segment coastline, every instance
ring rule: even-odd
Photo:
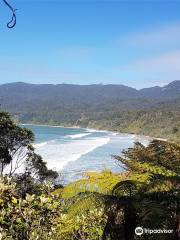
[[[101,132],[106,132],[106,138],[102,138],[98,136],[98,133],[96,138],[88,139],[88,141],[81,140],[81,139],[77,141],[72,139],[66,144],[56,141],[52,142],[47,140],[34,144],[34,146],[38,154],[40,154],[47,163],[48,168],[61,172],[65,171],[70,172],[70,177],[76,178],[77,170],[80,171],[76,165],[72,162],[81,161],[81,157],[82,157],[88,154],[93,151],[97,148],[105,145],[111,141],[116,144],[114,146],[119,148],[125,149],[127,138],[128,140],[128,144],[132,144],[126,147],[133,146],[135,142],[141,142],[146,147],[153,138],[143,135],[139,135],[131,133],[123,133],[115,131],[101,130],[89,128],[82,128],[79,126],[71,126],[67,127],[60,125],[36,124],[31,124],[25,123],[20,125],[25,126],[39,126],[59,128],[79,129],[83,129],[87,132],[96,133]],[[91,156],[90,160],[86,159],[86,163],[83,167],[89,169],[85,171],[88,171],[90,170],[95,171],[103,170],[102,166],[98,164],[98,153],[97,155],[97,162],[93,163],[93,168],[91,165]],[[109,164],[109,155],[111,148],[110,148],[109,152],[106,157],[104,164],[102,156],[102,163],[113,172],[113,165]],[[46,132],[46,128],[42,128],[41,132]],[[83,162],[77,162],[78,164],[81,163],[80,166],[84,164]],[[70,167],[75,166],[73,172]],[[116,141],[119,141],[117,146]],[[96,170],[93,170],[95,165]],[[54,130],[55,134],[56,132],[55,128]],[[66,136],[72,136],[71,134]],[[57,130],[57,132],[62,130]],[[79,134],[75,134],[75,136]],[[85,134],[91,134],[87,133]]]
[[[114,134],[118,134],[116,135],[121,134],[130,135],[136,137],[148,139],[150,141],[154,139],[163,141],[167,141],[167,139],[148,136],[146,135],[132,133],[122,132],[114,131],[103,129],[100,130],[100,129],[91,128],[87,127],[87,128],[75,125],[70,126],[60,125],[43,124],[26,123],[19,123],[19,125],[26,126],[30,125],[31,126],[40,126],[45,127],[62,128],[79,129],[83,129],[96,132],[108,132]]]
[[[78,129],[82,127],[77,126],[70,126],[56,125],[44,124],[40,124],[26,123],[19,123],[19,125],[26,126],[28,125],[33,126],[42,126],[60,128],[77,128]]]

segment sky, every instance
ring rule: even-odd
[[[137,88],[138,89],[157,85],[161,86],[165,85],[174,80],[180,80],[180,1],[153,0],[149,1],[145,0],[139,1],[134,0],[128,1],[109,0],[104,1],[86,0],[81,1],[73,0],[17,0],[8,0],[14,8],[17,8],[17,25],[12,29],[6,28],[6,23],[12,18],[9,9],[4,5],[2,0],[0,0],[0,84],[12,82],[45,83],[49,83],[58,84],[62,83],[77,84],[121,84]]]

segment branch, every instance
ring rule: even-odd
[[[7,23],[7,27],[9,28],[13,28],[16,24],[16,14],[15,13],[17,9],[15,9],[5,0],[2,1],[4,2],[7,7],[8,5],[8,7],[12,12],[12,16],[11,20]]]

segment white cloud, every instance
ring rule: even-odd
[[[176,23],[168,24],[154,27],[147,30],[143,30],[142,32],[137,32],[128,35],[119,39],[121,43],[128,46],[139,47],[153,47],[157,46],[161,47],[166,46],[171,46],[176,45],[180,46],[180,23],[178,22]]]
[[[118,69],[123,72],[129,72],[133,73],[133,72],[142,79],[142,77],[146,76],[146,79],[174,79],[180,79],[180,49],[176,51],[170,52],[162,54],[158,56],[151,58],[147,58],[135,61],[125,66],[123,66],[119,68]]]

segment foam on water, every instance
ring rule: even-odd
[[[147,145],[150,139],[134,134],[129,134],[113,132],[94,130],[96,129],[74,128],[66,128],[60,127],[54,128],[50,126],[38,126],[34,125],[28,127],[34,131],[36,137],[36,141],[34,145],[36,152],[41,155],[46,162],[49,169],[53,169],[63,174],[65,182],[70,182],[82,178],[82,173],[89,171],[101,171],[105,169],[109,169],[114,172],[119,171],[119,167],[117,170],[117,165],[116,160],[112,159],[111,155],[120,155],[123,149],[127,149],[129,147],[133,147],[133,142],[139,141],[145,145]]]
[[[100,132],[99,131],[94,129],[86,128],[85,130],[88,132],[92,133],[96,132]]]
[[[32,145],[36,148],[38,148],[43,147],[48,144],[53,143],[57,140],[55,139],[53,140],[51,140],[38,143]]]
[[[86,154],[96,149],[97,148],[106,144],[110,141],[110,137],[96,137],[94,138],[86,139],[74,141],[66,143],[61,143],[57,141],[51,142],[50,140],[47,145],[41,146],[43,145],[39,146],[36,145],[36,152],[42,156],[43,158],[47,163],[48,168],[54,169],[58,171],[62,169],[67,163],[71,161],[75,161],[81,157],[81,156]]]
[[[112,132],[113,137],[114,136],[117,136],[118,134],[119,133]]]
[[[86,132],[87,131],[91,133],[99,132],[100,134],[100,132],[104,133],[108,133],[108,131],[106,130],[99,130],[88,128],[86,128]]]
[[[33,144],[33,145],[35,148],[42,147],[48,144],[48,140],[47,142],[37,143],[39,144]]]
[[[81,138],[85,136],[92,134],[90,133],[83,133],[81,134],[67,135],[66,137],[73,139],[76,139]]]

